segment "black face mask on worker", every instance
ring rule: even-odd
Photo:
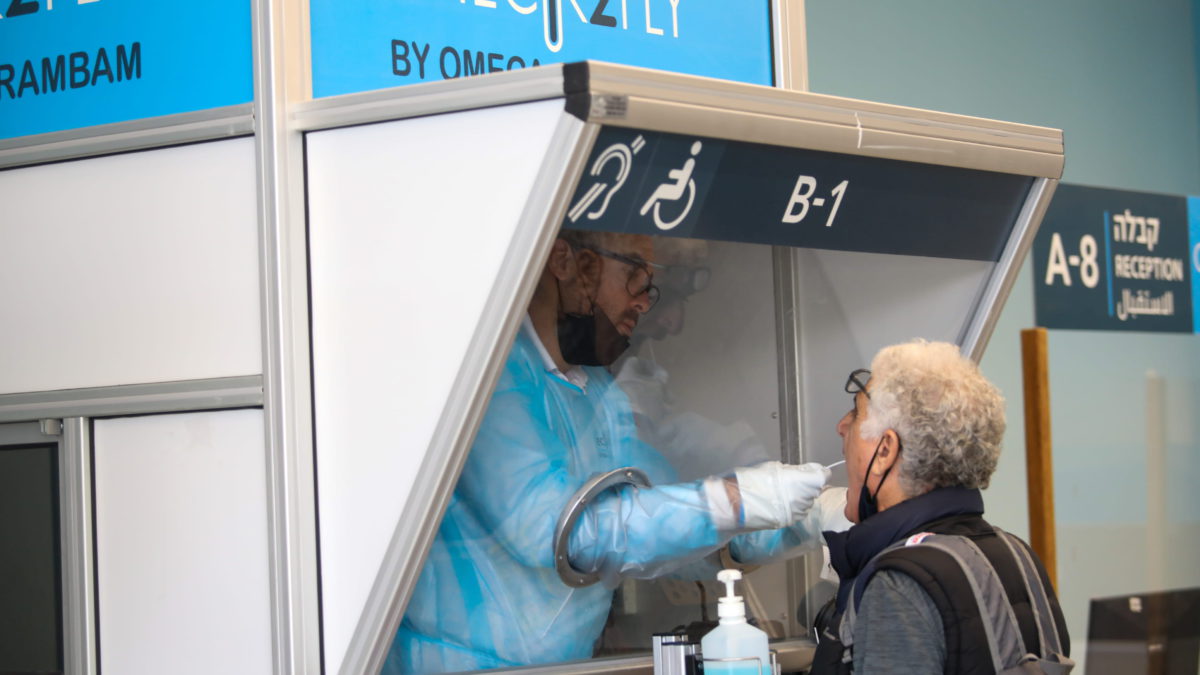
[[[587,314],[567,312],[562,307],[563,291],[560,283],[559,288],[559,317],[557,321],[557,332],[559,347],[565,361],[573,365],[596,366],[608,366],[615,362],[630,345],[629,338],[619,333],[616,327],[594,300],[590,301],[591,312]]]
[[[612,365],[629,346],[629,339],[619,333],[614,325],[603,310],[593,304],[591,314],[563,313],[557,321],[557,332],[559,344],[564,360],[571,365],[602,366]]]

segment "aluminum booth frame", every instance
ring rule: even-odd
[[[339,673],[374,672],[381,666],[458,476],[537,277],[601,127],[629,128],[874,158],[1021,175],[1033,178],[1010,235],[958,338],[966,354],[979,359],[1063,168],[1062,137],[1057,130],[604,64],[586,62],[334,98],[296,106],[293,127],[308,132],[549,99],[562,101],[563,113],[480,322],[420,468],[419,479],[407,499]],[[800,296],[792,254],[785,249],[776,252],[776,293],[783,311]],[[781,364],[798,377],[798,328],[785,321],[779,327]],[[573,664],[571,672],[647,671],[648,657]],[[795,641],[777,645],[785,665],[798,668],[811,658],[811,644]],[[791,386],[780,393],[788,427],[798,433],[801,393]],[[780,312],[778,316],[798,316],[798,312]]]

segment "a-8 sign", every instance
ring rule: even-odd
[[[1060,185],[1033,246],[1037,324],[1051,328],[1186,332],[1193,332],[1193,243],[1189,239],[1188,198],[1069,185]]]

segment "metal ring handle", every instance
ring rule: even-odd
[[[651,487],[651,483],[647,475],[636,467],[623,467],[604,473],[595,475],[582,485],[572,496],[558,518],[556,526],[553,544],[555,567],[561,580],[569,587],[578,588],[589,586],[600,580],[598,572],[585,574],[576,570],[570,565],[568,551],[570,534],[585,509],[595,497],[609,488],[620,485],[632,485],[645,488]]]

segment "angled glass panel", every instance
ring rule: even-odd
[[[819,531],[840,516],[841,501],[787,526],[752,525],[746,507],[728,521],[721,482],[767,460],[833,462],[841,453],[833,428],[845,408],[844,375],[885,344],[913,337],[957,341],[981,306],[980,297],[998,266],[1033,183],[1028,177],[607,126],[597,137],[501,374],[387,660],[386,673],[453,672],[552,663],[647,652],[653,633],[682,632],[696,641],[715,624],[716,570],[739,563],[753,566],[743,590],[753,622],[775,639],[803,638],[807,627],[803,607],[831,594],[829,583],[798,572],[791,560],[820,550]],[[620,484],[590,496],[577,522],[567,516],[594,479],[626,467],[643,471],[649,485]],[[800,411],[780,409],[786,386],[802,390]],[[800,351],[797,372],[783,368],[787,349]],[[776,298],[786,290],[800,299],[793,307]],[[779,288],[777,278],[795,278],[795,288]]]
[[[729,476],[761,469],[762,460],[832,462],[841,446],[832,430],[846,402],[839,383],[880,345],[915,336],[978,344],[1043,199],[1045,184],[1061,166],[1061,144],[1053,131],[811,96],[790,96],[733,85],[673,82],[669,76],[593,64],[563,70],[565,101],[510,105],[308,133],[314,377],[326,660],[339,671],[440,672],[548,664],[647,653],[649,633],[679,630],[697,638],[712,624],[716,569],[738,563],[756,565],[744,590],[754,620],[787,650],[801,643],[813,609],[830,591],[804,557],[843,510],[837,502],[782,523],[755,519],[731,494]],[[487,81],[355,100],[343,123],[513,100],[536,78],[499,75]],[[530,96],[556,96],[556,82],[540,82]],[[330,122],[314,107],[313,128]]]
[[[1034,179],[1021,175],[608,127],[599,134],[589,170],[577,189],[567,216],[567,225],[788,247],[795,271],[797,304],[794,317],[778,317],[794,323],[800,352],[801,426],[807,459],[830,463],[840,458],[840,442],[833,430],[846,402],[837,396],[849,370],[864,366],[879,347],[917,337],[961,343],[972,318],[998,309],[980,303],[985,288],[998,269],[1030,193]]]
[[[575,230],[556,241],[489,404],[383,671],[419,673],[552,663],[646,651],[650,633],[689,627],[697,631],[712,610],[714,575],[722,566],[718,550],[730,537],[713,524],[707,494],[733,468],[781,458],[777,354],[771,250],[770,246]],[[645,472],[654,489],[609,492],[584,513],[571,547],[573,563],[599,574],[594,584],[573,586],[563,581],[555,555],[556,528],[573,496],[592,478],[629,465]],[[756,595],[749,602],[779,638],[787,636],[788,597]],[[597,309],[586,317],[593,292],[573,273],[577,263],[598,275],[594,296]],[[599,327],[594,341],[572,342],[575,331],[586,332],[601,311],[615,328]],[[783,586],[784,569],[773,566],[753,575]],[[614,362],[585,366],[615,356],[608,340],[628,345]],[[623,578],[664,577],[656,582],[619,584]],[[550,267],[566,266],[560,279]]]

